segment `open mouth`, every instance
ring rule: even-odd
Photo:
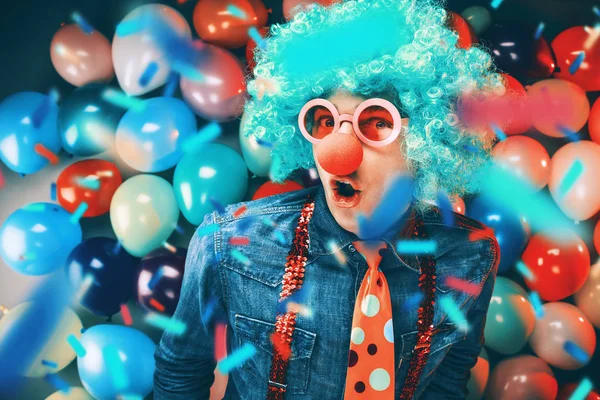
[[[360,200],[360,196],[362,191],[355,188],[352,182],[333,179],[330,183],[333,191],[333,199],[337,206],[347,208],[356,206]]]

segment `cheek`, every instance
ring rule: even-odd
[[[399,143],[395,142],[380,148],[365,148],[363,161],[361,167],[365,170],[369,170],[369,175],[373,174],[378,175],[387,175],[391,173],[396,173],[406,169],[406,164],[404,156],[400,147]]]

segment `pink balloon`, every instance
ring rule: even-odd
[[[299,10],[293,11],[294,7],[302,4],[302,8],[310,7],[313,4],[319,4],[323,6],[328,6],[334,3],[339,2],[339,0],[284,0],[282,5],[283,9],[284,18],[289,21]]]
[[[485,398],[492,400],[535,399],[539,400],[554,400],[558,391],[558,385],[551,369],[544,361],[536,357],[529,355],[522,355],[515,357],[506,359],[500,362],[493,370],[485,392]]]
[[[243,65],[236,57],[227,50],[211,45],[195,42],[201,50],[201,56],[195,64],[195,69],[202,75],[202,79],[198,80],[191,76],[182,76],[180,84],[183,98],[196,114],[204,118],[223,122],[238,118],[243,112],[243,106],[246,100],[246,88],[244,78],[245,74]]]
[[[596,143],[600,144],[600,97],[595,102],[591,109],[588,124],[588,129],[590,134],[591,140]]]
[[[68,82],[77,87],[93,82],[102,81],[110,81],[114,74],[111,52],[111,45],[102,34],[95,30],[90,34],[85,33],[78,25],[73,24],[63,26],[53,37],[50,49],[52,62],[59,75]]]
[[[575,302],[579,308],[589,319],[596,328],[600,329],[600,263],[596,263],[591,269],[588,278],[583,286],[575,295]]]
[[[552,365],[562,369],[572,370],[583,367],[587,362],[582,362],[577,359],[576,353],[569,353],[565,347],[567,341],[572,342],[587,354],[589,359],[593,354],[596,346],[596,335],[593,327],[581,310],[570,304],[561,302],[545,303],[543,307],[544,314],[543,318],[538,318],[532,335],[529,340],[534,352],[542,359]]]
[[[497,163],[505,167],[514,174],[529,181],[535,187],[539,190],[547,184],[550,172],[550,158],[545,148],[537,140],[524,136],[510,136],[505,140],[498,143],[494,148],[492,152],[493,156]]]
[[[553,198],[560,208],[568,217],[578,221],[586,220],[594,215],[600,208],[600,181],[597,176],[600,171],[600,145],[590,141],[580,141],[566,144],[553,155],[551,172],[548,185]],[[580,174],[576,174],[577,180],[565,179],[570,170],[575,174],[581,165],[584,169]],[[564,185],[569,186],[566,194],[561,192]]]

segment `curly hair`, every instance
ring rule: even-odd
[[[301,135],[297,122],[297,117],[303,105],[312,98],[323,97],[334,89],[342,89],[358,95],[371,96],[392,91],[395,104],[410,117],[407,131],[400,145],[410,171],[415,178],[414,197],[422,202],[435,199],[439,190],[451,195],[462,195],[478,191],[479,173],[491,160],[490,152],[495,137],[488,131],[475,131],[460,124],[456,109],[461,94],[470,93],[502,95],[505,91],[503,78],[495,69],[491,57],[482,46],[474,45],[467,50],[456,47],[458,35],[444,25],[448,15],[441,0],[351,0],[325,7],[318,5],[298,12],[289,23],[272,25],[263,48],[257,47],[255,55],[254,79],[248,79],[247,88],[251,97],[245,105],[246,120],[244,133],[273,143],[270,177],[274,182],[282,182],[298,169],[315,166],[311,144]],[[278,90],[262,94],[261,83],[267,81],[275,85]]]

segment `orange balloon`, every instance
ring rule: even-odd
[[[588,123],[588,127],[591,139],[593,142],[600,144],[600,97],[595,102],[590,112]]]
[[[120,172],[114,164],[108,161],[97,159],[89,159],[76,162],[70,165],[62,171],[57,180],[56,185],[56,194],[58,202],[64,209],[71,213],[75,212],[81,203],[85,202],[89,206],[82,217],[95,217],[106,213],[110,210],[110,206],[113,195],[122,182],[122,178]]]
[[[245,54],[246,58],[246,62],[248,66],[248,69],[252,72],[256,65],[254,59],[254,52],[257,46],[256,42],[252,39],[247,42]],[[269,27],[263,27],[258,30],[262,37],[266,37],[269,31]]]
[[[595,227],[593,235],[593,238],[594,246],[597,252],[600,253],[600,220],[599,220]]]
[[[200,0],[195,7],[193,13],[193,23],[196,31],[202,40],[208,43],[228,48],[238,48],[244,46],[248,41],[248,30],[252,27],[258,28],[264,26],[267,21],[267,11],[261,0]],[[245,14],[246,18],[241,18],[231,14],[228,10],[228,5],[233,5],[239,9]]]
[[[556,79],[548,79],[537,82],[528,88],[528,95],[532,105],[532,121],[535,128],[539,131],[551,137],[564,137],[565,133],[561,127],[567,129],[572,132],[576,132],[583,128],[587,121],[590,111],[590,105],[585,91],[580,87],[572,82]]]
[[[452,11],[448,11],[447,20],[447,24],[449,28],[457,33],[458,37],[458,41],[456,47],[464,49],[469,49],[473,44],[479,42],[474,31],[470,24],[459,14]]]
[[[280,184],[269,181],[260,186],[254,194],[251,200],[257,200],[266,197],[270,196],[303,189],[303,186],[291,180],[287,180]]]
[[[545,148],[537,141],[529,137],[523,136],[512,136],[498,143],[493,149],[492,154],[497,163],[503,166],[515,175],[528,181],[537,189],[541,189],[547,184],[550,173],[550,158]]]
[[[326,7],[330,5],[339,1],[340,0],[284,0],[282,6],[285,19],[289,21],[298,11],[307,7],[313,4],[319,4]],[[302,8],[294,10],[294,8],[302,3]]]
[[[510,107],[506,107],[506,114],[504,121],[501,121],[505,134],[509,135],[525,133],[527,131],[531,128],[532,122],[531,112],[528,106],[527,92],[521,83],[516,79],[510,75],[503,73],[501,74],[505,79],[505,84],[506,92],[504,97],[510,99]]]
[[[552,196],[560,208],[568,217],[578,221],[586,220],[600,210],[600,182],[597,177],[600,170],[600,145],[590,141],[580,141],[567,144],[559,149],[552,157],[552,166],[548,185]],[[577,174],[578,170],[582,173]]]
[[[600,46],[598,42],[594,43],[593,34],[589,28],[587,29],[583,26],[575,26],[567,29],[556,36],[551,43],[551,46],[554,51],[560,71],[555,73],[554,77],[576,83],[584,90],[589,91],[596,91],[600,90],[600,74],[598,70],[600,67]],[[581,52],[585,52],[585,58],[575,73],[571,74],[569,70]]]

